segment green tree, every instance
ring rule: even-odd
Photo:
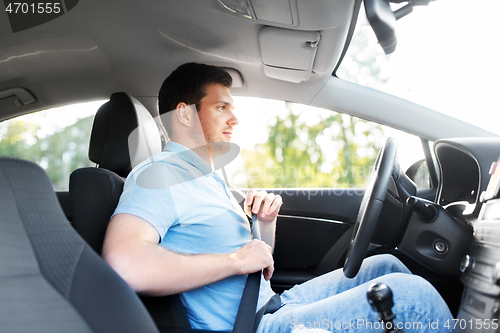
[[[31,154],[30,149],[34,142],[36,142],[37,131],[39,130],[39,125],[23,119],[12,119],[14,120],[7,121],[0,124],[0,156],[11,157],[15,157],[25,159],[30,159]]]
[[[74,169],[93,165],[88,158],[88,152],[90,132],[93,120],[93,116],[80,119],[73,124],[63,128],[58,128],[53,134],[45,136],[41,131],[40,125],[25,118],[15,119],[2,123],[0,129],[0,156],[15,157],[32,161],[43,167],[51,180],[54,187],[59,190],[67,190],[69,186],[69,175]],[[38,116],[43,118],[43,114]]]
[[[273,187],[286,188],[309,187],[347,187],[364,186],[367,182],[380,145],[374,138],[383,135],[382,129],[379,125],[356,118],[329,111],[319,112],[313,117],[315,121],[311,123],[309,115],[303,114],[295,110],[293,103],[286,103],[287,114],[278,116],[274,124],[269,124],[269,134],[268,141],[263,144],[258,144],[251,150],[243,150],[242,154],[247,173],[248,187]]]
[[[90,129],[92,125],[93,115],[79,120],[74,124],[67,127],[43,139],[39,139],[36,144],[30,148],[36,158],[37,164],[42,162],[45,169],[55,188],[60,189],[67,189],[69,185],[69,175],[74,169],[93,165],[88,158],[88,153]]]

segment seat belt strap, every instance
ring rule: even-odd
[[[260,286],[261,272],[259,271],[248,275],[246,284],[243,293],[233,329],[232,333],[254,333],[256,329],[254,331],[257,304]]]
[[[248,275],[238,310],[232,333],[254,333],[258,325],[255,325],[257,303],[260,289],[260,283],[262,271],[258,271]],[[252,227],[254,239],[260,239],[260,234],[257,215],[253,213],[252,218]]]

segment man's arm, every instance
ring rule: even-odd
[[[265,190],[257,191],[251,188],[247,193],[244,209],[248,216],[252,216],[252,214],[257,214],[260,224],[261,240],[268,244],[274,252],[275,239],[276,221],[279,210],[282,204],[282,200],[281,196],[270,193],[268,194]]]
[[[274,270],[271,247],[261,241],[254,240],[245,245],[235,252],[228,254],[208,254],[186,255],[173,252],[158,244],[159,236],[156,230],[146,221],[133,215],[125,214],[117,214],[111,220],[107,230],[102,253],[104,259],[136,292],[158,296],[178,293],[197,288],[223,279],[233,275],[251,273],[264,269],[264,277],[269,280]]]

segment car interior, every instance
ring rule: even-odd
[[[135,166],[162,150],[169,139],[158,114],[157,93],[166,76],[184,62],[198,62],[221,66],[233,77],[232,95],[298,103],[353,116],[401,130],[418,138],[424,158],[403,169],[396,157],[407,148],[392,137],[383,141],[365,188],[267,188],[269,192],[281,195],[284,203],[277,221],[274,273],[270,283],[277,293],[333,270],[342,268],[346,277],[355,277],[365,257],[385,253],[394,254],[414,273],[428,280],[440,293],[457,321],[450,324],[455,331],[474,332],[499,331],[500,255],[498,250],[500,178],[499,173],[500,137],[494,133],[394,95],[342,79],[337,74],[351,44],[359,18],[365,15],[384,53],[397,52],[396,21],[433,5],[426,0],[266,0],[96,1],[61,0],[61,13],[25,16],[22,4],[17,11],[7,5],[0,17],[0,125],[19,116],[76,103],[105,100],[94,114],[87,151],[92,166],[72,169],[67,190],[56,190],[42,165],[0,152],[0,332],[193,332],[179,295],[155,297],[136,294],[100,257],[107,224],[118,203],[126,177]],[[0,147],[7,145],[6,134],[0,126]],[[417,180],[423,169],[426,186],[420,186]]]

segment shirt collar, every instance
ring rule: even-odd
[[[211,174],[213,171],[210,165],[209,165],[196,153],[192,150],[179,143],[172,141],[168,141],[165,147],[164,151],[172,152],[173,153],[180,158],[192,165],[199,170],[205,175]]]

